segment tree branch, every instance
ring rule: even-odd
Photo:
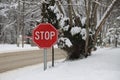
[[[105,12],[102,17],[98,24],[96,26],[97,30],[96,30],[94,38],[95,42],[96,42],[97,37],[103,26],[102,26],[105,22],[107,18],[110,14],[114,6],[117,1],[118,0],[113,0],[111,4],[110,4]]]

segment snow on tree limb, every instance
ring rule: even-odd
[[[98,1],[93,1],[100,6],[105,7],[106,7],[106,5],[102,3],[101,3]]]
[[[63,6],[59,0],[56,0],[56,4],[58,7],[61,13],[65,16],[66,16],[66,13]]]
[[[101,19],[97,24],[96,26],[97,30],[96,29],[95,37],[94,37],[96,41],[96,37],[97,37],[99,32],[100,32],[101,29],[103,24],[104,24],[106,19],[110,14],[111,10],[112,12],[113,7],[117,1],[118,0],[113,0],[111,4],[109,5],[107,9],[103,15]]]

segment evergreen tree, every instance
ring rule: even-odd
[[[55,26],[56,29],[60,28],[59,27],[59,25],[56,14],[58,12],[55,12],[55,8],[56,8],[55,4],[55,0],[49,0],[42,3],[42,14],[41,12],[42,18],[42,22],[46,23],[50,23],[54,26]]]

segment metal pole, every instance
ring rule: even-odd
[[[52,67],[54,67],[54,46],[52,46]]]
[[[48,69],[47,68],[47,49],[44,48],[44,70]]]

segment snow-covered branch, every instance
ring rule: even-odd
[[[105,12],[100,20],[97,24],[96,27],[97,29],[95,35],[95,40],[96,38],[98,35],[98,34],[101,30],[102,26],[105,22],[106,18],[109,16],[111,11],[112,11],[113,7],[117,1],[118,0],[113,0],[111,4],[110,4]]]

